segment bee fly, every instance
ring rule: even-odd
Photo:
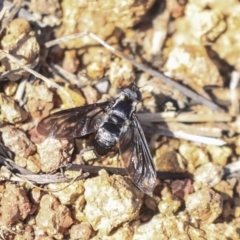
[[[43,135],[58,138],[71,138],[80,137],[90,133],[96,132],[93,144],[95,150],[98,155],[104,155],[111,151],[118,142],[120,151],[125,169],[133,182],[137,187],[147,194],[151,195],[154,189],[156,180],[156,173],[154,165],[143,131],[135,113],[137,103],[141,101],[142,97],[138,87],[132,86],[124,89],[114,101],[110,102],[97,103],[65,110],[53,114],[41,120],[37,127],[38,132]]]

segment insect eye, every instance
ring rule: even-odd
[[[126,95],[129,99],[140,102],[142,100],[142,96],[141,93],[137,87],[133,86],[134,87],[125,88],[123,91],[124,95]]]

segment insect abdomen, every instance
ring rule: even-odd
[[[121,130],[120,127],[113,123],[109,122],[105,122],[98,130],[95,136],[93,143],[93,145],[98,155],[106,155],[116,144],[118,140],[120,133]]]

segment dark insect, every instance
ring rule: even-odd
[[[37,128],[38,132],[43,135],[58,138],[74,138],[83,136],[90,133],[96,132],[93,144],[97,154],[104,155],[111,151],[118,142],[124,166],[131,179],[137,187],[147,194],[151,195],[154,189],[156,180],[156,173],[153,161],[143,132],[135,113],[135,109],[138,102],[141,101],[141,94],[137,87],[133,86],[124,89],[114,101],[110,102],[97,103],[61,111],[53,114],[41,120]]]

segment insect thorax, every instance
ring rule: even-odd
[[[135,110],[135,106],[134,102],[126,100],[127,99],[118,99],[112,107],[112,110],[107,114],[109,115],[105,122],[103,123],[96,133],[93,145],[98,155],[104,155],[106,154],[113,149],[117,142],[119,138],[122,128],[128,123],[131,118],[132,114]]]

